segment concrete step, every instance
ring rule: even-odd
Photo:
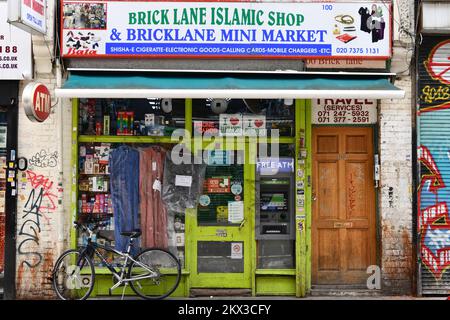
[[[359,296],[364,297],[374,297],[381,296],[382,294],[381,290],[370,290],[365,287],[359,286],[331,286],[329,285],[325,286],[319,285],[321,286],[312,286],[310,293],[311,296],[317,296],[315,297],[324,296],[347,297],[355,297]]]

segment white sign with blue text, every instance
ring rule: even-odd
[[[68,57],[105,56],[187,57],[268,58],[337,58],[360,57],[387,60],[391,55],[391,7],[389,2],[383,1],[351,2],[255,2],[251,1],[239,2],[214,1],[216,2],[142,1],[63,1],[62,30],[63,34],[62,41],[63,54]]]

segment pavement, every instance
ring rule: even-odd
[[[241,296],[218,296],[216,297],[193,297],[195,298],[187,297],[167,298],[164,300],[187,301],[214,301],[227,300],[231,301],[235,300],[262,301],[272,301],[283,300],[296,301],[327,300],[447,300],[447,297],[424,297],[402,296],[376,296],[372,297],[364,296],[309,296],[301,298],[290,296],[259,296],[255,297]],[[91,300],[121,300],[121,296],[99,296],[88,299]],[[141,300],[138,296],[125,296],[123,300]]]

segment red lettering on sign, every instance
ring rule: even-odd
[[[73,48],[69,48],[67,54],[68,55],[95,55],[97,54],[97,50],[91,50],[87,49],[83,50],[78,50]]]
[[[33,0],[33,5],[32,7],[34,11],[41,15],[44,15],[44,8],[43,4],[35,0]]]
[[[51,104],[51,97],[48,88],[43,85],[39,85],[36,89],[34,93],[33,103],[33,107],[36,118],[40,121],[43,121],[47,119],[50,114]]]
[[[23,0],[23,4],[31,8],[31,0]]]

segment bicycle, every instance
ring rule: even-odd
[[[92,228],[75,221],[73,226],[88,234],[86,246],[82,246],[77,250],[73,249],[65,251],[56,261],[51,278],[53,287],[58,297],[63,300],[86,300],[92,292],[95,282],[95,268],[92,260],[95,254],[102,261],[111,272],[116,283],[109,290],[110,296],[113,290],[124,284],[122,299],[127,285],[129,284],[134,292],[143,299],[162,299],[167,297],[175,291],[179,284],[181,277],[181,267],[178,259],[171,253],[163,249],[155,248],[144,249],[133,257],[130,253],[134,242],[142,233],[138,230],[120,233],[121,235],[129,238],[127,249],[124,253],[106,245],[101,245],[92,240],[94,235],[106,239],[99,230],[102,225],[97,221]],[[118,255],[124,261],[118,270],[105,257],[98,249]]]

